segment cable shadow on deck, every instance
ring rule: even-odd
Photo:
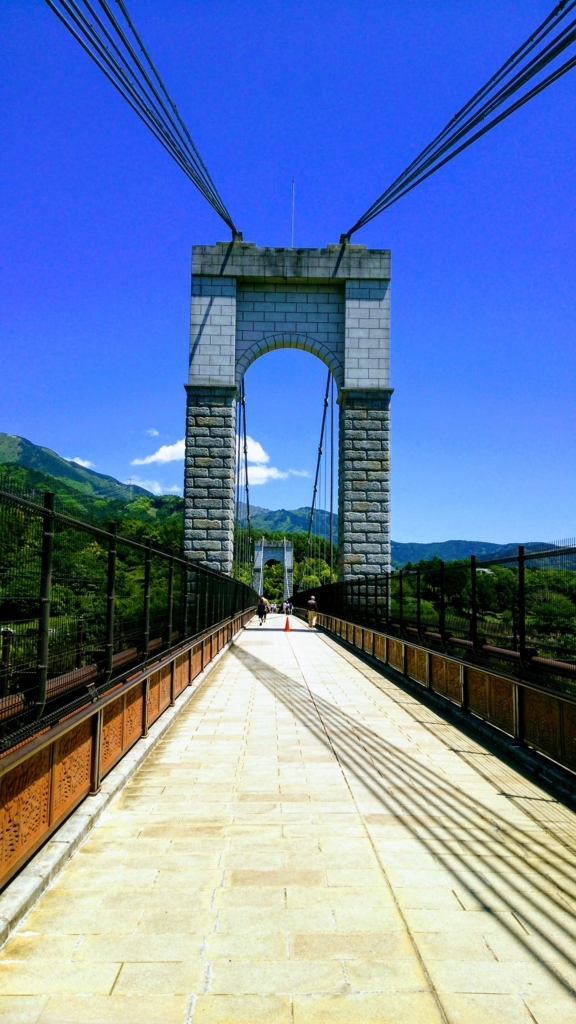
[[[507,911],[518,926],[499,916],[499,925],[568,992],[576,994],[575,986],[562,972],[576,977],[576,927],[574,874],[576,858],[556,851],[552,854],[536,837],[507,821],[499,812],[482,807],[481,798],[472,798],[427,763],[426,767],[319,695],[240,647],[234,647],[229,653],[256,677],[320,741],[331,750],[341,766],[351,772],[382,805],[384,813],[398,819],[434,858],[478,904],[477,909],[496,914]],[[457,850],[464,842],[462,829],[473,830],[474,851],[469,855]]]

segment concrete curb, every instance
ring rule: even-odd
[[[112,801],[130,780],[182,711],[196,694],[220,660],[235,641],[237,633],[221,650],[196,678],[191,686],[186,688],[177,698],[174,706],[168,708],[150,728],[147,738],[142,736],[103,780],[100,792],[94,796],[88,796],[8,885],[0,897],[0,948],[46,890],[90,833]]]

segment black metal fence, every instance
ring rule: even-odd
[[[565,543],[543,551],[526,550],[522,545],[511,556],[479,562],[473,555],[469,560],[446,564],[438,559],[422,565],[375,576],[367,576],[314,589],[319,608],[324,613],[376,628],[392,635],[403,636],[432,649],[448,650],[462,658],[479,663],[488,663],[508,673],[527,675],[572,689],[576,688],[576,545]],[[297,606],[304,607],[311,594],[299,592],[294,599]]]
[[[54,509],[54,494],[45,493],[42,506],[33,500],[0,491],[0,750],[13,746],[86,701],[87,690],[94,698],[130,671],[224,620],[255,605],[258,599],[253,590],[239,581],[199,567],[181,557],[119,535],[115,523],[105,528],[73,519]]]

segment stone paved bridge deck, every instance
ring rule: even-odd
[[[291,634],[282,633],[283,618],[273,617],[266,627],[246,630],[107,814],[0,954],[0,1020],[5,1024],[185,1024],[345,1024],[436,1024],[572,1024],[576,1018],[576,815],[357,659],[295,621]]]

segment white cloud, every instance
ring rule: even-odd
[[[150,428],[145,431],[146,435],[153,437],[155,437],[159,436],[159,432],[158,430],[154,428]]]
[[[67,461],[74,463],[84,468],[93,468],[95,464],[88,460],[82,459],[79,457],[75,457],[73,458],[66,458],[66,462]]]
[[[123,482],[128,485],[135,485],[149,491],[155,495],[170,494],[182,494],[182,489],[181,485],[174,485],[167,487],[163,486],[159,481],[142,479],[136,476],[131,476]]]
[[[248,435],[246,439],[247,445],[248,477],[250,485],[257,486],[262,485],[272,480],[286,480],[291,476],[310,477],[309,471],[289,469],[284,471],[269,465],[270,457],[259,442]],[[163,445],[152,455],[132,460],[131,465],[148,465],[154,463],[161,464],[184,459],[185,449],[185,442],[183,438],[172,445]],[[136,478],[132,478],[132,482],[137,483],[156,494],[165,493],[181,493],[181,489],[177,486],[162,489],[160,484],[155,481],[141,481]],[[243,465],[243,438],[237,438],[241,454],[241,465]],[[243,483],[243,472],[241,472],[241,483]]]
[[[271,480],[285,480],[292,476],[301,476],[308,477],[311,475],[306,471],[299,471],[291,470],[283,471],[275,467],[259,465],[248,465],[248,480],[250,486],[257,486],[265,484]],[[240,486],[244,486],[244,474],[241,470],[239,479]]]
[[[149,491],[155,495],[160,495],[164,492],[162,486],[158,481],[150,480],[144,480],[134,476],[123,481],[128,485],[135,485]]]
[[[132,460],[131,465],[146,465],[154,463],[158,463],[162,464],[174,461],[183,461],[185,453],[185,440],[183,439],[171,445],[163,445],[152,455]]]
[[[248,480],[250,485],[255,486],[261,485],[266,483],[270,480],[280,480],[287,479],[289,474],[274,467],[270,467],[258,465],[248,466]]]
[[[263,465],[269,462],[270,457],[265,451],[259,442],[255,441],[252,437],[247,436],[246,440],[247,444],[247,461],[254,464]],[[242,460],[244,457],[243,439],[237,437],[237,445],[240,451]]]

